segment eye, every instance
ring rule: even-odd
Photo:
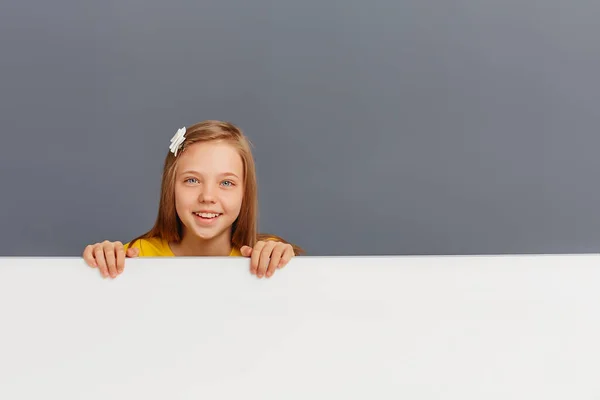
[[[226,186],[234,186],[234,183],[233,182],[229,180],[226,180],[221,183],[224,184]]]
[[[198,179],[194,178],[187,178],[185,181],[185,183],[198,183]]]

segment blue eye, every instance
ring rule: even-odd
[[[184,181],[187,183],[196,183],[199,181],[195,178],[188,178]],[[194,181],[195,182],[190,182],[190,181]]]
[[[232,182],[228,180],[222,182],[223,184],[227,183],[229,184],[224,186],[233,186],[233,182]]]

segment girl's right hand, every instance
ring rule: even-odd
[[[139,248],[130,248],[125,251],[122,243],[118,241],[114,242],[107,241],[86,246],[83,253],[83,257],[87,264],[94,268],[98,268],[104,277],[110,276],[112,279],[124,271],[125,257],[131,258],[139,256]]]

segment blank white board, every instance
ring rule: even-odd
[[[115,280],[104,279],[79,258],[0,258],[0,399],[316,399],[600,399],[600,257],[596,255],[557,255],[551,256],[419,257],[298,257],[269,280],[250,276],[248,258],[128,258],[125,272]]]

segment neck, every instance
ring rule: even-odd
[[[178,243],[171,243],[170,246],[173,252],[177,256],[229,256],[232,250],[231,239],[231,233],[228,231],[217,237],[210,239],[203,239],[184,232],[182,240]]]

